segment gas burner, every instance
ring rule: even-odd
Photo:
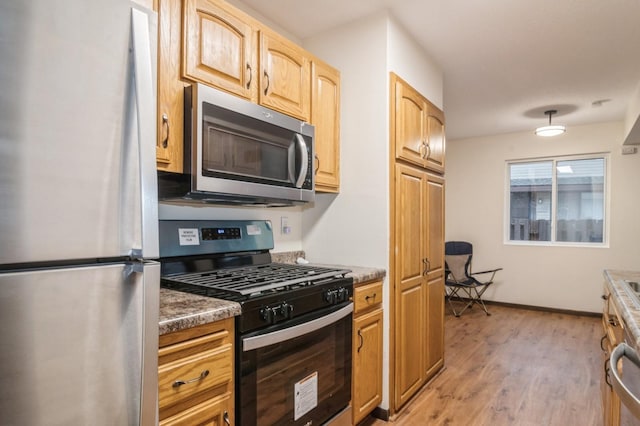
[[[252,297],[258,295],[290,290],[319,283],[339,277],[344,277],[350,270],[312,266],[308,266],[272,263],[262,265],[256,265],[244,267],[230,268],[201,272],[189,273],[163,277],[164,283],[172,283],[173,288],[177,285],[186,288],[192,287],[211,290],[236,296]]]

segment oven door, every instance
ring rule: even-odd
[[[352,302],[347,302],[296,319],[295,324],[291,322],[279,324],[261,332],[240,336],[239,385],[236,404],[236,418],[239,425],[320,425],[348,406],[351,396],[351,366]]]

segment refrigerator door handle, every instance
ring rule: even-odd
[[[148,14],[132,7],[132,44],[138,129],[141,212],[142,247],[139,254],[134,250],[133,254],[148,259],[159,258],[157,181],[156,160],[156,115],[150,34]]]

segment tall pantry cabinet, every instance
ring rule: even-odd
[[[394,412],[399,410],[419,389],[444,366],[444,160],[445,156],[444,115],[441,111],[397,75],[390,73],[391,116],[391,228],[392,234],[391,257],[393,288],[393,369],[392,404]]]

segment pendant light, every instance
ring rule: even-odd
[[[557,113],[557,110],[548,110],[543,113],[549,116],[549,123],[547,126],[539,127],[535,130],[536,135],[541,136],[547,137],[556,136],[561,134],[565,132],[566,130],[565,126],[561,125],[551,125],[551,119],[552,115]]]

